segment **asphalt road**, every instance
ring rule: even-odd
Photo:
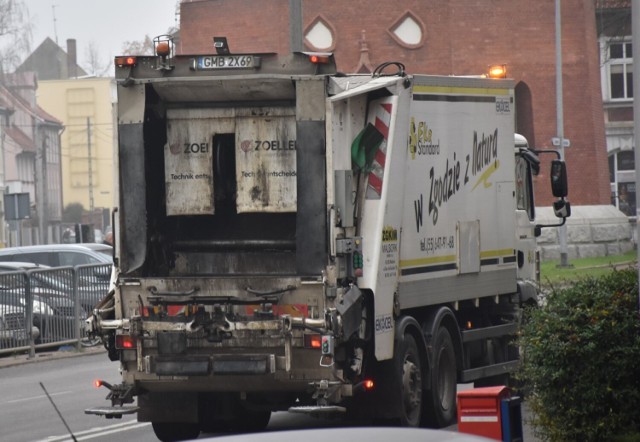
[[[149,423],[138,423],[134,416],[110,420],[85,414],[84,409],[98,405],[105,405],[106,388],[97,389],[92,385],[95,378],[119,383],[118,363],[109,362],[103,351],[74,357],[60,357],[54,354],[48,360],[47,356],[39,356],[39,362],[15,361],[16,365],[9,364],[7,359],[0,357],[0,440],[7,442],[28,442],[37,441],[56,442],[72,440],[59,412],[78,441],[83,440],[107,441],[120,440],[147,442],[157,441]],[[268,429],[272,431],[282,430],[329,427],[343,427],[349,425],[337,420],[321,420],[303,415],[282,412],[273,414]],[[525,425],[525,442],[535,442],[529,428]],[[55,407],[48,398],[40,383],[45,387]],[[200,439],[215,435],[201,434]],[[446,430],[456,431],[455,425]]]

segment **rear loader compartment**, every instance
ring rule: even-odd
[[[234,274],[295,274],[296,226],[295,198],[275,208],[281,193],[296,195],[295,158],[295,133],[254,134],[249,131],[235,133],[234,108],[216,118],[214,109],[199,109],[196,113],[183,109],[167,110],[167,118],[152,118],[153,112],[147,114],[144,132],[169,134],[145,144],[145,173],[147,218],[151,221],[147,228],[148,248],[144,270],[151,276],[179,276],[199,274],[223,275]],[[242,110],[246,113],[263,113],[259,118],[238,118],[245,126],[263,123],[280,109],[256,107]],[[256,143],[265,137],[270,142],[292,143],[287,151],[256,150]],[[259,157],[248,166],[235,162],[238,155]],[[295,127],[294,117],[290,114],[287,118],[289,127]],[[248,152],[235,148],[238,142],[247,145]],[[273,155],[276,161],[260,160],[260,156]]]
[[[211,109],[168,109],[164,127],[159,124],[168,134],[163,155],[149,155],[149,182],[157,183],[152,189],[165,189],[158,195],[153,195],[163,204],[148,215],[154,220],[151,236],[149,255],[161,261],[148,267],[157,272],[164,268],[164,272],[154,275],[185,276],[202,274],[215,275],[296,275],[296,143],[294,110],[290,107],[255,106],[247,108]]]

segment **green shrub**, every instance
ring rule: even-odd
[[[519,341],[522,353],[522,365],[518,376],[524,383],[528,403],[533,415],[531,422],[538,437],[550,441],[608,441],[625,434],[637,435],[640,424],[640,325],[638,311],[638,275],[636,270],[621,270],[601,277],[580,280],[571,287],[555,291],[548,295],[543,306],[528,311]]]

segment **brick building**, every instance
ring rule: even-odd
[[[551,148],[551,138],[556,136],[555,49],[555,4],[554,0],[494,2],[471,0],[428,1],[420,0],[397,0],[393,2],[364,0],[302,0],[302,31],[305,49],[334,52],[339,70],[346,72],[366,72],[387,61],[400,61],[408,72],[451,75],[472,75],[485,73],[489,64],[507,64],[509,78],[516,80],[517,129],[537,148]],[[565,152],[569,170],[570,199],[574,205],[592,205],[611,204],[602,102],[596,14],[592,0],[563,0],[562,5],[562,21],[564,134],[572,143]],[[185,54],[212,53],[212,36],[226,36],[233,53],[290,52],[289,0],[186,0],[181,3],[181,32],[178,52]],[[537,180],[545,180],[538,188],[538,205],[550,205],[552,198],[548,191],[546,169]]]
[[[596,5],[596,20],[599,39],[602,92],[604,111],[605,130],[609,163],[612,203],[628,216],[636,216],[636,198],[633,110],[633,83],[632,74],[633,68],[631,18],[631,0],[597,0]]]

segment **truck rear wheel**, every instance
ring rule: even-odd
[[[488,340],[486,343],[486,350],[485,354],[486,356],[485,365],[492,365],[501,363],[507,361],[506,352],[508,351],[503,341],[500,339],[493,338]],[[473,383],[475,388],[502,385],[509,386],[510,382],[510,376],[508,372],[503,374],[489,377],[477,380]]]
[[[199,425],[196,423],[172,422],[152,422],[152,426],[155,434],[158,439],[164,442],[169,442],[196,439],[200,433]]]
[[[245,411],[242,416],[237,417],[234,421],[234,429],[243,432],[258,432],[264,430],[268,425],[271,415],[271,411]]]
[[[452,339],[448,330],[444,327],[440,325],[433,339],[433,362],[430,380],[430,384],[431,388],[426,400],[425,415],[426,421],[432,426],[440,428],[453,424],[456,416],[456,402],[457,374],[455,353]]]
[[[229,395],[222,394],[215,396],[205,396],[201,404],[200,421],[200,428],[203,433],[236,432],[246,432],[244,433],[263,431],[267,426],[271,416],[271,411],[262,409],[253,409],[240,402],[235,395]]]
[[[422,413],[422,396],[423,390],[421,361],[417,345],[413,336],[409,334],[405,334],[397,352],[399,366],[397,372],[400,377],[400,384],[402,389],[400,413],[400,422],[401,426],[412,427],[419,427]]]

